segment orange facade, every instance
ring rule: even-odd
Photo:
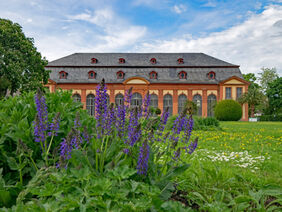
[[[236,100],[237,96],[238,89],[243,93],[247,92],[249,83],[239,77],[233,76],[228,79],[223,81],[218,84],[177,84],[151,83],[145,79],[140,77],[133,77],[126,80],[122,83],[115,83],[107,84],[107,88],[110,99],[110,102],[114,103],[116,95],[120,94],[124,95],[126,90],[128,90],[131,86],[133,89],[133,93],[137,92],[141,94],[144,99],[147,92],[154,94],[158,96],[158,106],[162,111],[164,107],[163,103],[164,97],[167,93],[172,96],[173,107],[172,111],[174,115],[178,113],[178,97],[181,95],[185,95],[188,100],[192,101],[195,95],[199,95],[201,98],[201,113],[203,117],[208,117],[208,97],[212,95],[216,96],[216,102],[224,99],[229,98]],[[73,94],[79,94],[81,97],[81,101],[86,109],[86,99],[89,94],[95,95],[97,93],[95,91],[97,84],[91,83],[57,83],[49,79],[49,83],[45,86],[49,88],[52,93],[57,89],[68,90],[72,90]],[[243,114],[242,115],[242,121],[248,121],[248,105],[244,104],[242,107]],[[230,92],[227,94],[226,92]]]

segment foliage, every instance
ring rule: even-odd
[[[242,115],[242,110],[241,105],[237,102],[233,100],[222,100],[216,104],[215,111],[215,115],[216,119],[223,121],[237,121],[241,119]]]
[[[198,108],[196,103],[192,101],[188,100],[185,102],[184,108],[191,110],[193,115],[196,115],[197,113]]]
[[[46,84],[50,73],[43,68],[47,63],[46,59],[41,56],[34,46],[34,42],[32,38],[27,38],[24,34],[20,25],[9,20],[4,19],[0,19],[0,80],[8,79],[9,83],[6,84],[4,88],[1,86],[1,95],[6,94],[7,89],[10,89],[12,94],[18,90],[25,91],[36,90],[37,87],[42,87],[42,82]]]
[[[279,115],[277,114],[282,114],[282,77],[278,77],[278,78],[274,80],[274,81],[268,84],[268,89],[266,90],[266,94],[268,98],[269,104],[269,113]]]
[[[265,92],[268,88],[269,87],[268,84],[272,82],[277,78],[278,78],[278,76],[276,68],[264,68],[264,67],[260,70],[262,70],[262,73],[259,73],[260,77],[258,78],[263,91]]]
[[[242,104],[246,103],[250,106],[251,112],[251,117],[254,117],[255,109],[255,107],[261,103],[263,100],[264,102],[265,97],[262,92],[261,92],[259,88],[255,87],[251,87],[247,90],[249,91],[245,93],[239,98],[238,102]]]
[[[276,115],[278,114],[273,114],[271,115],[263,115],[259,117],[259,121],[280,121],[281,123],[282,119],[282,115],[280,114]]]
[[[8,87],[10,87],[11,83],[10,82],[7,78],[3,76],[4,77],[0,77],[0,99],[6,95]]]
[[[254,73],[246,73],[248,74],[243,74],[243,78],[247,81],[251,83],[249,86],[249,88],[251,87],[255,87],[259,88],[260,87],[256,82],[257,79]]]

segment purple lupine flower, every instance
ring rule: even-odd
[[[126,105],[130,105],[131,104],[132,94],[132,89],[134,88],[130,87],[130,89],[125,92],[124,102],[128,104]]]
[[[135,108],[131,108],[130,113],[128,129],[128,136],[126,141],[125,139],[125,143],[131,145],[129,146],[133,146],[138,139],[140,138],[141,134],[141,126],[142,125],[138,124],[139,117],[138,114],[138,109],[136,106]]]
[[[147,118],[149,117],[150,113],[149,107],[150,101],[150,95],[148,91],[145,97],[143,102],[144,106],[144,117]]]
[[[55,117],[54,117],[52,122],[49,126],[49,129],[48,136],[57,136],[57,133],[59,129],[60,117],[60,112],[58,112]]]
[[[33,122],[34,126],[34,130],[35,140],[37,142],[42,142],[43,146],[44,146],[45,141],[48,128],[48,117],[47,106],[45,101],[45,97],[44,97],[42,92],[39,88],[35,96],[35,100],[37,113],[35,121]]]
[[[122,104],[123,105],[119,105],[117,109],[117,115],[116,119],[117,119],[116,123],[116,127],[118,132],[118,135],[120,138],[124,136],[125,120],[126,114],[126,110],[124,105]]]
[[[123,152],[126,154],[130,153],[129,152],[129,150],[130,149],[127,148],[123,149]]]
[[[194,152],[197,147],[198,143],[198,137],[196,137],[196,138],[193,143],[192,141],[188,147],[188,151],[189,149],[188,153],[191,154]],[[187,152],[187,147],[186,150]]]
[[[111,103],[109,108],[108,109],[108,115],[107,113],[105,128],[106,126],[106,135],[109,135],[112,131],[114,124],[115,126],[116,118],[116,114],[115,116],[116,111],[114,107],[114,105],[115,104]]]
[[[83,139],[83,140],[87,142],[88,144],[91,138],[85,125],[82,133]]]
[[[192,117],[192,113],[189,117],[188,122],[189,124],[186,125],[189,126],[185,131],[185,142],[188,143],[190,139],[193,128],[194,122]]]
[[[149,148],[149,144],[148,146],[147,140],[145,140],[140,148],[139,156],[137,166],[137,172],[140,176],[141,175],[145,176],[147,174],[148,166],[149,152],[150,154]]]
[[[169,112],[167,107],[164,112],[162,114],[161,118],[160,123],[156,132],[154,136],[154,140],[153,138],[154,142],[156,139],[159,143],[161,140],[162,137],[163,139],[163,132],[167,122],[169,116]],[[167,139],[162,140],[164,141]]]
[[[104,134],[105,128],[105,124],[107,113],[107,92],[106,88],[105,81],[103,78],[101,82],[97,87],[96,90],[95,104],[96,112],[95,114],[97,122],[97,137],[98,139],[102,137]]]

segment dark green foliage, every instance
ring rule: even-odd
[[[270,114],[275,114],[277,115],[282,114],[282,77],[278,77],[278,78],[273,81],[274,82],[269,83],[266,92],[268,98],[269,104],[269,109],[268,109]]]
[[[45,70],[44,67],[47,63],[47,60],[41,56],[34,45],[34,42],[32,38],[27,38],[24,34],[20,25],[9,20],[3,19],[0,18],[0,79],[7,79],[9,80],[5,87],[2,85],[0,89],[0,95],[6,94],[7,89],[10,89],[12,94],[18,90],[23,91],[37,90],[37,87],[42,87],[42,83],[46,84],[49,76],[49,71]]]
[[[157,108],[150,106],[149,108],[150,112],[153,116],[156,115],[160,115],[161,114],[161,110],[158,108]]]
[[[192,129],[197,130],[220,130],[221,128],[220,129],[220,124],[218,120],[216,118],[212,117],[205,117],[207,118],[201,117],[194,117],[194,128]]]
[[[279,115],[274,114],[272,115],[263,115],[259,117],[259,121],[280,121],[281,123],[282,119],[282,115],[281,114]]]
[[[237,121],[241,119],[242,115],[242,110],[241,105],[237,102],[233,100],[223,100],[219,102],[218,102],[215,108],[215,116],[218,120],[223,121]]]

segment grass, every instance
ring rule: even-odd
[[[199,144],[198,148],[190,158],[183,156],[182,160],[191,160],[192,165],[188,171],[178,179],[179,183],[179,188],[187,192],[187,196],[190,201],[190,206],[194,204],[199,209],[211,211],[222,211],[261,210],[276,210],[276,207],[281,207],[282,191],[282,122],[260,122],[256,123],[242,122],[221,122],[222,131],[194,131],[192,138],[199,137]],[[273,202],[275,199],[278,203]]]

